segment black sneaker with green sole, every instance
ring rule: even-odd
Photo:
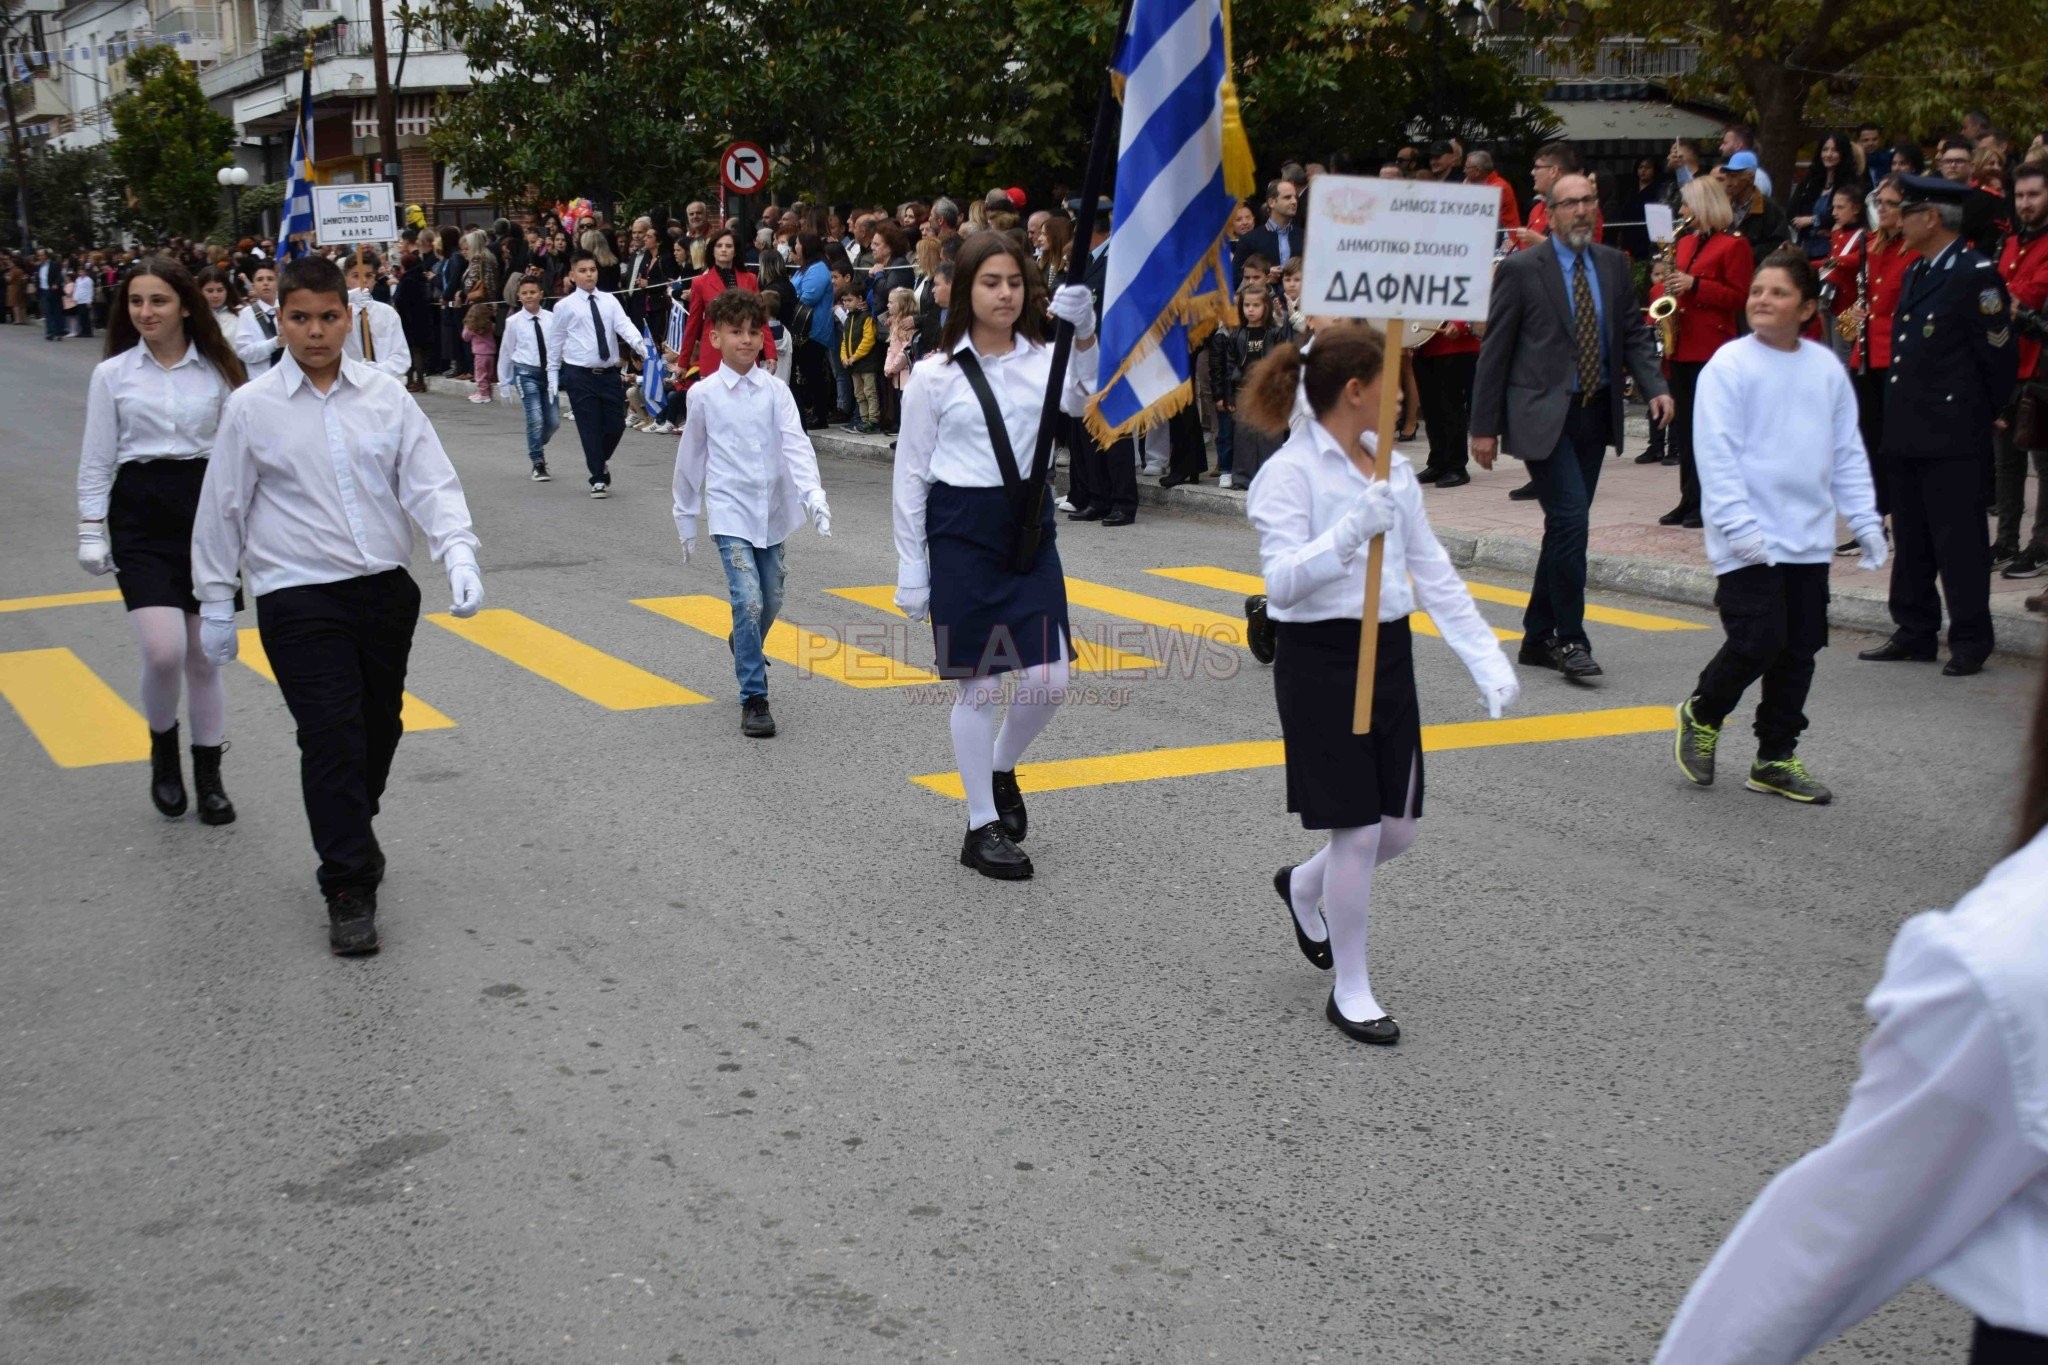
[[[1759,759],[1754,762],[1745,785],[1749,790],[1778,795],[1797,802],[1819,805],[1829,804],[1832,799],[1831,790],[1807,773],[1801,760],[1795,756],[1784,760],[1767,761]]]
[[[1688,780],[1698,786],[1712,786],[1715,774],[1715,755],[1722,728],[1697,721],[1693,715],[1693,699],[1689,698],[1677,706],[1677,731],[1675,741],[1675,755],[1677,763]]]

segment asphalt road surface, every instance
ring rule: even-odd
[[[1227,628],[1257,549],[1244,524],[1150,514],[1130,530],[1061,526],[1083,634],[1161,666],[1105,675],[1033,747],[1032,882],[997,885],[961,868],[944,703],[915,681],[931,642],[853,593],[894,581],[885,468],[827,460],[835,535],[792,540],[786,617],[819,667],[770,670],[780,737],[742,739],[715,559],[682,566],[668,509],[673,440],[628,434],[610,502],[584,496],[573,425],[554,442],[555,483],[528,482],[516,408],[426,399],[475,511],[489,602],[468,635],[422,621],[409,686],[419,701],[383,810],[382,955],[348,962],[327,954],[287,710],[258,671],[232,666],[227,782],[242,818],[220,830],[155,816],[135,746],[135,653],[117,602],[23,607],[19,599],[107,590],[73,563],[74,468],[93,343],[46,344],[26,326],[0,332],[0,657],[14,686],[0,720],[0,1361],[654,1361],[1625,1362],[1646,1360],[1693,1276],[1766,1178],[1831,1131],[1867,1027],[1859,1007],[1904,916],[1954,900],[1995,860],[2006,837],[2030,664],[2001,657],[1978,679],[1857,663],[1847,636],[1821,658],[1805,757],[1839,799],[1822,810],[1742,791],[1748,720],[1730,726],[1719,788],[1686,789],[1669,757],[1668,715],[1720,638],[1700,612],[1605,596],[1597,689],[1528,671],[1517,726],[1487,727],[1466,674],[1439,640],[1418,643],[1419,684],[1434,743],[1422,840],[1378,880],[1373,984],[1406,1030],[1397,1049],[1352,1045],[1321,1019],[1328,979],[1301,962],[1268,878],[1316,846],[1285,812],[1270,681]],[[1816,1360],[1960,1361],[1967,1316],[1922,1286]],[[414,566],[431,609],[446,609],[445,577],[421,554]],[[829,649],[844,635],[896,665]]]

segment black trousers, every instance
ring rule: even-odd
[[[1892,638],[1907,648],[1932,651],[1939,641],[1944,596],[1949,614],[1948,648],[1955,659],[1981,663],[1994,649],[1994,630],[1989,608],[1990,554],[1985,522],[1983,457],[1933,460],[1914,459],[1893,461],[1895,479],[1892,512],[1895,551],[1890,582],[1889,608],[1897,627]]]
[[[439,311],[440,354],[446,361],[444,368],[452,368],[467,373],[471,368],[471,359],[467,342],[463,336],[464,309],[443,307]]]
[[[1169,419],[1169,474],[1176,477],[1195,477],[1207,471],[1207,454],[1198,411],[1192,402]]]
[[[1531,641],[1586,642],[1583,623],[1590,511],[1606,449],[1612,438],[1609,391],[1603,387],[1589,403],[1571,402],[1557,446],[1547,458],[1527,462],[1544,515],[1544,528],[1528,606],[1524,616],[1524,635]]]
[[[1872,368],[1866,373],[1851,372],[1852,383],[1858,406],[1860,432],[1869,462],[1878,511],[1882,517],[1891,515],[1891,486],[1896,477],[1892,463],[1882,458],[1886,382],[1889,368]]]
[[[625,427],[626,401],[618,370],[609,368],[595,370],[563,364],[560,370],[560,389],[569,402],[586,462],[590,482],[609,481],[608,462],[620,443]]]
[[[420,610],[420,590],[405,569],[331,583],[281,589],[256,598],[260,637],[297,728],[304,802],[319,865],[318,882],[323,892],[369,888],[376,880],[378,848],[372,829],[402,730],[401,707],[409,653]]]
[[[1428,431],[1429,453],[1426,468],[1443,474],[1467,471],[1468,462],[1470,404],[1478,357],[1476,353],[1435,356],[1417,355],[1412,364],[1421,399],[1422,417]]]
[[[1747,688],[1761,678],[1763,688],[1754,726],[1761,760],[1790,758],[1808,722],[1803,710],[1815,669],[1815,657],[1828,639],[1829,566],[1825,564],[1750,565],[1719,576],[1715,601],[1727,636],[1724,644],[1702,672],[1694,691],[1693,715],[1706,724],[1719,726],[1736,707]]]
[[[2028,1332],[1991,1326],[1980,1319],[1975,1322],[1969,1365],[2048,1365],[2048,1338]]]
[[[836,400],[834,380],[830,368],[829,358],[823,345],[811,338],[795,342],[793,377],[793,390],[803,423],[809,427],[825,426]]]
[[[1109,514],[1137,515],[1137,481],[1135,440],[1126,436],[1105,447],[1101,446],[1083,426],[1076,430],[1088,465],[1086,482],[1092,501],[1085,505],[1077,498],[1072,498],[1077,508],[1085,506],[1099,507]]]
[[[1670,367],[1669,386],[1676,410],[1669,429],[1667,450],[1679,456],[1681,493],[1679,507],[1687,513],[1698,514],[1701,504],[1701,494],[1693,441],[1694,421],[1697,387],[1705,362],[1671,362]]]

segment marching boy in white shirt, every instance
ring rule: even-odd
[[[347,359],[363,361],[404,381],[409,377],[411,366],[410,350],[399,315],[392,306],[375,300],[373,293],[382,263],[376,252],[365,246],[346,266],[349,303],[356,314],[343,351]]]
[[[777,731],[768,705],[763,640],[779,614],[784,584],[783,542],[809,515],[821,537],[830,535],[830,510],[819,478],[816,457],[789,386],[757,363],[770,315],[765,301],[755,291],[728,287],[708,304],[707,321],[723,363],[691,390],[687,421],[680,439],[674,481],[674,513],[686,564],[695,551],[700,513],[704,516],[724,567],[733,614],[731,641],[742,704],[742,733],[748,737],[771,738]]]
[[[277,267],[265,261],[252,272],[250,304],[238,315],[236,332],[229,339],[246,368],[249,380],[253,381],[268,371],[282,353],[284,344],[277,330]]]
[[[201,648],[217,667],[239,652],[233,598],[239,577],[254,595],[262,643],[297,728],[305,802],[330,920],[330,947],[338,956],[376,952],[376,892],[386,865],[372,828],[400,736],[402,694],[421,593],[406,568],[412,557],[410,516],[447,572],[456,617],[474,616],[484,600],[470,519],[459,481],[430,423],[397,378],[342,355],[354,319],[342,274],[332,261],[316,256],[295,260],[281,273],[279,325],[288,349],[267,375],[233,393],[223,409],[191,536],[193,593],[201,605]]]

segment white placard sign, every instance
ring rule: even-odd
[[[316,245],[379,243],[397,240],[399,233],[393,185],[388,182],[368,182],[356,184],[316,185],[311,187]]]
[[[1486,318],[1491,286],[1500,191],[1494,186],[1324,175],[1316,177],[1309,198],[1301,308],[1310,315],[1475,322]]]
[[[1668,244],[1673,241],[1675,234],[1675,225],[1673,211],[1667,204],[1644,204],[1646,233],[1651,241],[1661,244]]]

